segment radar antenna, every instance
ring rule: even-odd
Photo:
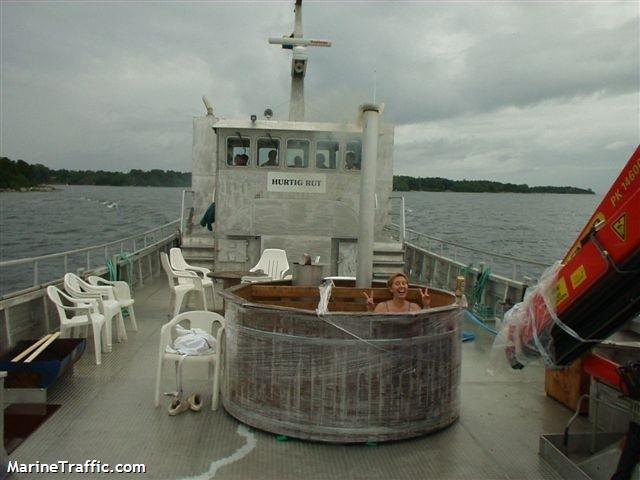
[[[291,78],[291,87],[289,121],[304,121],[305,112],[304,99],[304,79],[308,58],[306,46],[331,47],[331,42],[327,40],[307,39],[303,39],[302,26],[302,0],[296,0],[295,7],[295,16],[294,31],[289,37],[285,36],[281,38],[268,38],[269,44],[280,44],[283,48],[292,50]]]

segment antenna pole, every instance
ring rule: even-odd
[[[304,121],[305,112],[304,91],[304,78],[308,61],[307,46],[318,46],[327,47],[331,46],[331,42],[324,40],[312,40],[303,38],[302,19],[302,0],[296,0],[294,12],[295,12],[294,31],[290,36],[281,38],[269,38],[269,43],[274,44],[281,44],[283,48],[293,50],[291,69],[291,87],[289,121]]]
[[[306,71],[307,55],[305,46],[294,46],[291,67],[291,87],[290,100],[289,121],[304,121],[305,112],[304,91],[304,78]],[[294,8],[295,16],[294,31],[292,35],[293,38],[302,38],[302,0],[297,0]]]
[[[294,6],[295,20],[294,27],[293,38],[302,38],[303,34],[302,27],[302,0],[296,0],[295,7]]]

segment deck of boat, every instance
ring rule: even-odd
[[[205,393],[205,407],[198,413],[187,411],[175,417],[167,416],[166,399],[162,407],[154,408],[153,401],[160,326],[168,320],[168,289],[163,278],[148,283],[134,292],[139,332],[129,332],[129,341],[114,345],[113,353],[104,354],[102,366],[94,366],[93,351],[87,351],[76,366],[74,375],[64,379],[50,391],[50,402],[63,405],[53,416],[12,453],[11,459],[23,463],[68,461],[79,464],[92,459],[111,464],[126,463],[146,464],[147,474],[115,474],[116,478],[180,479],[187,478],[209,479],[290,478],[410,479],[425,478],[454,479],[558,479],[562,478],[537,454],[540,434],[561,431],[572,412],[544,395],[542,367],[534,367],[493,378],[486,371],[492,337],[481,329],[465,323],[465,329],[476,332],[477,340],[463,344],[461,419],[447,429],[421,438],[372,446],[327,444],[294,440],[278,441],[273,434],[246,428],[220,408],[215,413],[210,410],[210,383],[192,378],[185,379],[185,391]],[[104,478],[105,474],[46,474],[46,478]],[[167,367],[166,387],[172,386],[171,369]],[[13,474],[12,478],[35,478],[35,474]],[[575,429],[587,428],[583,421]]]

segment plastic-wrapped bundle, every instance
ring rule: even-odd
[[[555,321],[559,323],[555,310],[555,288],[558,272],[562,265],[558,262],[543,273],[536,287],[528,290],[522,302],[518,303],[505,313],[501,328],[494,342],[492,352],[492,365],[497,368],[496,362],[502,362],[506,358],[512,368],[520,368],[542,357],[547,365],[553,365],[553,339],[551,335],[551,327]]]
[[[640,181],[640,146],[632,155],[570,248],[561,265],[557,264],[545,273],[538,286],[527,294],[523,302],[517,305],[505,315],[505,326],[495,345],[499,349],[506,349],[507,358],[513,368],[522,368],[537,351],[548,366],[566,366],[589,350],[593,344],[602,341],[640,313]]]
[[[451,293],[449,305],[411,313],[395,314],[379,314],[360,312],[329,312],[319,315],[314,311],[251,303],[244,298],[226,293],[226,339],[225,366],[222,396],[225,410],[243,422],[261,429],[300,438],[343,443],[392,440],[412,437],[440,429],[454,422],[459,417],[460,355],[460,325],[462,310]]]

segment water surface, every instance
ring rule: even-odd
[[[182,188],[157,187],[61,186],[53,192],[0,193],[0,261],[37,256],[110,242],[157,227],[179,218]],[[550,264],[562,257],[599,202],[601,197],[593,195],[456,193],[450,192],[405,192],[407,227],[441,238],[480,249],[493,251]],[[34,280],[31,266],[6,269],[0,272],[0,294],[28,286]],[[39,280],[43,281],[61,274],[61,261],[55,264],[44,262],[39,266]],[[485,259],[467,254],[464,262],[477,264]],[[82,266],[85,258],[71,259],[72,267]],[[507,274],[510,267],[506,266],[500,273]],[[94,260],[104,264],[104,257]]]

